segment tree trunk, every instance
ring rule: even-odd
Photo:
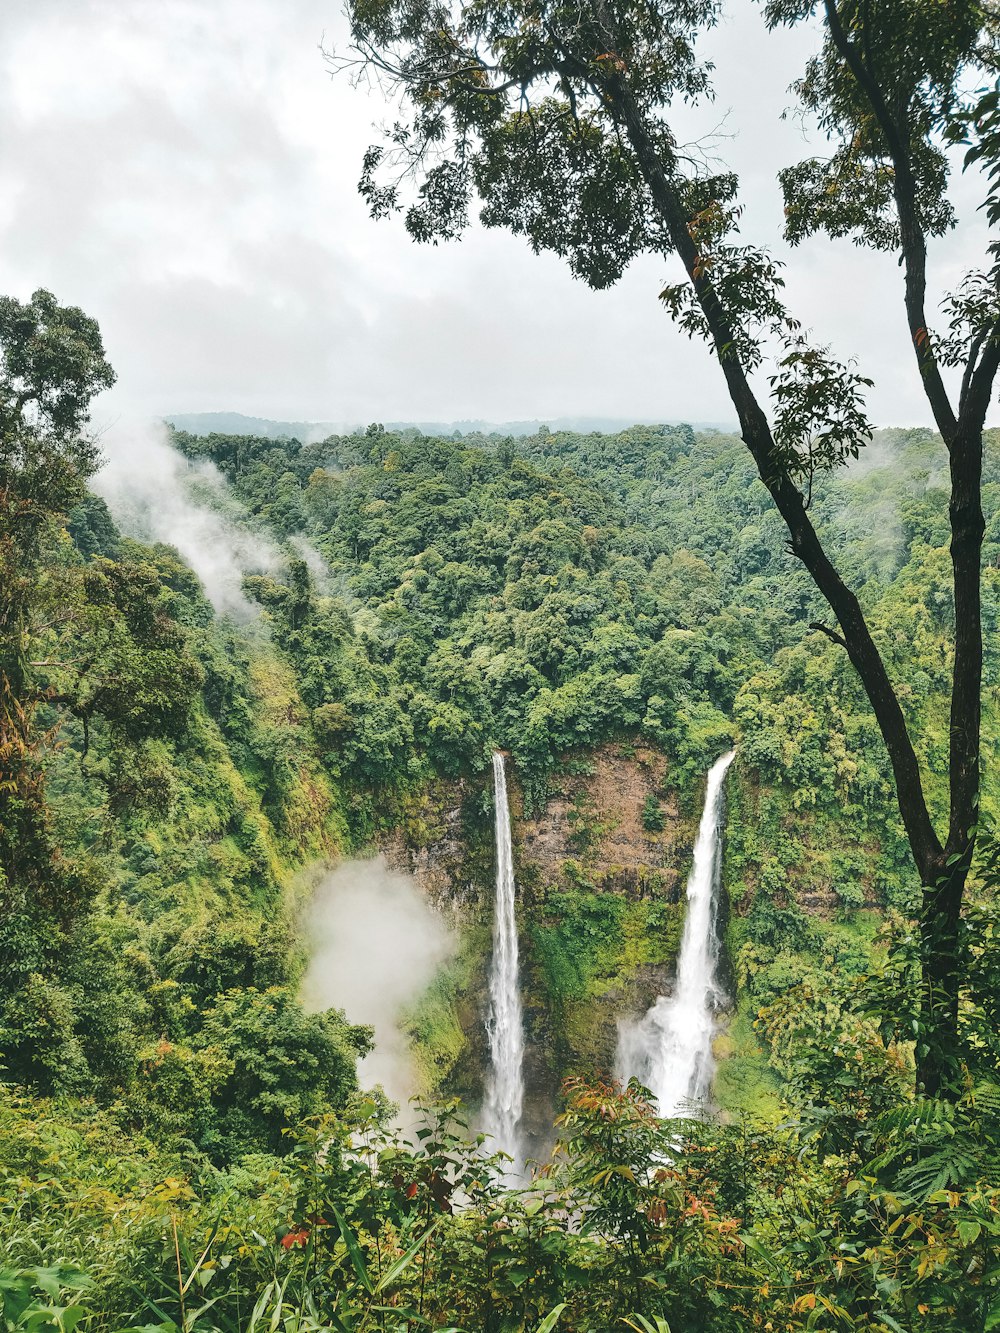
[[[919,926],[921,974],[920,1018],[916,1051],[917,1081],[927,1096],[936,1097],[956,1087],[960,1062],[957,1037],[959,997],[962,975],[960,928],[961,906],[971,858],[971,844],[968,852],[949,866],[938,862],[924,886]]]
[[[918,762],[899,700],[857,600],[827,556],[801,496],[778,457],[767,420],[736,353],[734,332],[699,258],[679,197],[660,161],[647,124],[622,74],[609,75],[606,92],[626,131],[653,202],[663,220],[674,249],[683,262],[704,315],[747,443],[761,476],[789,530],[793,552],[802,561],[838,619],[844,645],[869,698],[889,754],[895,780],[897,800],[923,890],[919,926],[921,946],[921,998],[917,1053],[917,1080],[931,1097],[955,1088],[958,1069],[958,1000],[962,974],[959,933],[962,899],[974,844],[979,778],[979,721],[982,653],[979,600],[979,555],[983,531],[979,492],[981,450],[972,439],[959,451],[952,447],[952,552],[957,620],[955,670],[951,720],[951,817],[948,844],[942,845],[930,819]],[[614,40],[608,23],[609,48]]]

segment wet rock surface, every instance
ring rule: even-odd
[[[524,1131],[529,1149],[543,1150],[549,1140],[561,1075],[579,1068],[612,1074],[619,1016],[640,1013],[672,983],[676,942],[659,961],[637,956],[621,969],[590,983],[588,994],[565,1003],[551,993],[551,980],[537,951],[537,931],[560,928],[566,899],[615,894],[637,912],[658,904],[670,905],[677,917],[693,838],[694,819],[680,810],[663,755],[647,747],[608,744],[554,776],[544,807],[526,814],[516,768],[509,775],[522,950],[521,970],[526,1034]],[[481,779],[435,784],[411,805],[400,829],[382,846],[389,865],[414,877],[428,901],[481,949],[488,949],[488,931],[494,891],[493,832],[487,774]],[[487,1055],[484,1026],[487,1009],[488,957],[470,967],[466,987],[456,1000],[466,1038],[466,1052],[447,1077],[443,1091],[460,1091],[469,1098],[482,1084]]]

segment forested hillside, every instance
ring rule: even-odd
[[[989,1041],[963,1109],[912,1100],[906,951],[894,952],[918,897],[880,735],[843,649],[819,628],[824,614],[738,439],[677,427],[595,435],[434,438],[373,428],[319,443],[175,433],[175,447],[220,469],[248,524],[283,550],[282,568],[244,580],[260,615],[243,624],[215,615],[194,573],[169,549],[123,536],[103,501],[80,490],[47,512],[37,547],[18,556],[27,588],[20,731],[23,752],[3,843],[1,1249],[36,1312],[82,1268],[97,1285],[80,1299],[95,1327],[248,1328],[240,1303],[300,1327],[404,1327],[377,1311],[420,1307],[410,1327],[531,1328],[561,1302],[566,1327],[598,1330],[631,1311],[685,1329],[829,1325],[908,1329],[919,1305],[957,1329],[992,1301],[998,1221],[989,1154],[999,1128]],[[545,856],[521,841],[529,1028],[555,1090],[562,1073],[564,1162],[521,1199],[444,1125],[410,1148],[377,1125],[381,1105],[358,1094],[354,1063],[369,1039],[347,1013],[306,1014],[297,993],[310,942],[297,930],[311,866],[393,842],[433,860],[451,809],[460,847],[446,877],[473,896],[462,957],[409,1022],[432,1090],[478,1098],[484,901],[493,871],[489,755],[510,753],[521,837],[544,839],[553,807],[562,812],[566,840]],[[860,595],[915,726],[934,799],[947,727],[949,584],[942,444],[929,430],[880,432],[856,467],[815,489],[813,511]],[[723,1124],[690,1125],[680,1158],[639,1090],[610,1086],[602,1037],[624,992],[669,973],[680,930],[678,896],[706,768],[735,741],[725,879],[734,1013],[720,1052]],[[600,775],[642,775],[637,818],[657,866],[640,886],[608,861],[622,812]],[[996,516],[986,538],[986,815],[993,816],[1000,533]],[[1000,437],[987,441],[987,510],[1000,498]],[[967,1022],[991,1024],[996,992],[987,972]]]
[[[884,751],[842,651],[814,627],[823,611],[808,578],[786,550],[782,527],[737,439],[676,428],[638,428],[614,437],[539,434],[519,441],[392,436],[373,426],[365,435],[310,445],[243,438],[175,436],[181,450],[216,462],[248,509],[278,537],[306,532],[326,561],[325,583],[307,594],[308,568],[298,564],[292,585],[250,581],[292,660],[306,700],[331,743],[329,762],[390,784],[418,761],[441,775],[480,765],[487,749],[509,747],[533,801],[562,753],[636,730],[670,755],[674,785],[689,788],[728,739],[739,735],[744,766],[789,789],[793,806],[848,807],[853,826],[870,818],[879,835],[893,822]],[[844,477],[817,488],[813,508],[870,613],[905,690],[907,708],[930,748],[923,757],[932,775],[946,726],[942,650],[951,615],[946,582],[947,507],[942,447],[930,431],[880,432],[863,461]],[[1000,529],[994,516],[985,544],[987,626],[996,625]],[[989,439],[986,507],[1000,492],[1000,442]],[[994,685],[998,668],[989,633],[988,682]],[[329,669],[330,644],[338,644],[337,670]],[[906,892],[898,878],[885,901]]]
[[[524,0],[345,0],[138,3],[7,0],[0,12],[0,639],[0,1333],[1000,1333],[1000,172],[999,0]]]
[[[741,602],[768,604],[757,622],[733,616],[726,642],[726,662],[705,647],[719,630],[738,555],[699,530],[684,496],[707,461],[688,469],[691,433],[637,431],[608,441],[607,470],[632,461],[632,485],[607,486],[598,468],[576,468],[545,454],[542,436],[517,442],[445,441],[390,436],[374,429],[363,437],[304,447],[178,436],[182,449],[213,458],[250,509],[280,535],[306,530],[328,562],[333,587],[363,612],[360,639],[385,669],[383,750],[417,747],[435,771],[456,772],[495,743],[513,747],[521,771],[541,780],[559,752],[641,726],[697,766],[726,733],[739,664],[758,660],[788,635],[795,604],[775,608],[761,588],[741,589]],[[313,689],[312,706],[341,704],[344,738],[372,777],[380,777],[369,716],[353,718],[351,686],[328,674]],[[743,466],[722,499],[721,536],[762,521],[763,497],[748,494],[749,471]],[[672,491],[657,483],[680,460]],[[261,585],[256,591],[272,614],[283,615]],[[570,448],[574,437],[551,438],[552,449]],[[716,473],[738,461],[732,447]]]
[[[233,1053],[246,1060],[253,1042],[284,1045],[292,1062],[307,1054],[317,1061],[314,1075],[281,1093],[302,1111],[325,1104],[320,1088],[352,1088],[354,1058],[365,1034],[301,1015],[294,996],[301,962],[290,928],[295,903],[288,890],[291,872],[311,858],[336,854],[346,835],[331,783],[301,740],[307,716],[291,672],[264,635],[217,623],[192,573],[165,549],[151,550],[118,536],[102,502],[91,496],[70,514],[68,534],[52,530],[34,593],[37,624],[28,660],[36,696],[40,772],[33,794],[38,804],[33,842],[22,838],[10,850],[4,921],[2,1044],[8,1076],[37,1092],[91,1097],[114,1107],[128,1125],[196,1135],[203,1144],[277,1145],[281,1122],[268,1098],[269,1072],[234,1076]]]
[[[808,576],[786,550],[780,523],[739,440],[676,428],[638,428],[614,437],[540,434],[518,440],[387,435],[375,426],[363,435],[311,445],[227,437],[175,437],[185,453],[217,463],[242,501],[278,538],[306,532],[326,561],[328,601],[292,620],[283,586],[250,580],[293,660],[329,765],[402,790],[414,772],[449,777],[480,769],[495,746],[512,752],[527,816],[568,783],[593,746],[633,737],[662,754],[661,797],[676,795],[690,818],[708,764],[735,738],[739,747],[727,857],[732,965],[742,980],[736,1052],[755,1050],[748,1019],[758,1006],[835,959],[856,970],[866,967],[874,924],[868,909],[912,912],[918,889],[894,801],[891,774],[875,721],[844,651],[814,626],[824,613]],[[814,506],[898,676],[936,801],[945,801],[950,617],[944,449],[931,431],[882,432],[853,471],[815,491]],[[586,1032],[553,1040],[552,1016],[565,985],[583,1005],[630,968],[607,944],[625,928],[657,941],[641,950],[631,967],[671,963],[669,928],[649,929],[644,908],[605,898],[596,928],[580,931],[595,899],[587,862],[615,815],[577,800],[575,860],[542,881],[533,900],[547,929],[528,954],[542,1046],[562,1050],[554,1075],[611,1060]],[[316,668],[333,603],[349,607],[357,629],[352,642],[379,671],[377,679]],[[987,533],[986,625],[996,625],[1000,528]],[[760,1072],[746,1080],[741,1058],[722,1075],[737,1101],[756,1101]],[[991,438],[985,482],[988,503],[999,493],[1000,447]],[[406,826],[410,843],[433,842],[426,809]],[[991,694],[987,694],[987,754],[999,743]],[[996,682],[996,646],[987,635],[987,681]],[[476,880],[477,867],[468,862],[451,873],[460,884]],[[458,1070],[455,1090],[470,1093],[470,1074]],[[984,808],[995,810],[996,793],[987,781]],[[477,866],[488,894],[489,863]]]

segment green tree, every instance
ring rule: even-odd
[[[951,295],[949,333],[934,337],[925,308],[927,239],[944,234],[954,221],[944,144],[965,139],[996,190],[1000,152],[996,94],[969,110],[960,91],[994,75],[1000,63],[995,17],[975,0],[928,4],[904,0],[824,0],[822,46],[799,85],[803,101],[835,143],[832,157],[796,165],[782,174],[787,233],[792,242],[820,229],[886,252],[903,265],[905,317],[921,383],[950,456],[952,581],[955,605],[947,829],[940,835],[932,819],[907,716],[858,598],[833,563],[810,513],[814,478],[860,452],[870,432],[863,402],[870,380],[808,340],[782,298],[780,266],[764,249],[735,243],[740,212],[735,175],[700,173],[680,150],[668,116],[673,102],[702,99],[709,91],[709,66],[696,58],[696,39],[719,16],[719,0],[594,0],[584,7],[551,0],[462,3],[454,9],[400,0],[352,0],[353,50],[334,64],[387,80],[406,107],[387,144],[366,153],[360,187],[375,217],[401,210],[416,241],[457,237],[469,221],[471,197],[479,195],[485,225],[504,226],[566,259],[574,273],[596,288],[611,285],[639,252],[676,255],[687,277],[660,293],[668,310],[688,334],[706,339],[717,358],[758,473],[788,528],[791,546],[835,615],[840,629],[817,626],[846,650],[864,685],[891,760],[899,806],[922,885],[922,1012],[918,1075],[930,1092],[954,1081],[962,968],[958,928],[978,818],[982,647],[980,596],[982,433],[1000,358],[1000,294],[994,254]],[[818,7],[809,0],[772,0],[765,13],[770,26],[806,20]],[[949,391],[942,371],[952,365],[962,371],[957,400]],[[770,404],[763,403],[751,377],[763,368],[770,387]],[[986,199],[995,216],[1000,206],[995,192]]]
[[[83,485],[98,465],[98,451],[94,439],[86,432],[91,398],[114,383],[115,375],[105,359],[97,323],[75,307],[60,307],[50,292],[39,289],[25,305],[10,297],[0,298],[0,652],[0,673],[13,699],[22,699],[25,685],[24,653],[32,573],[47,523],[83,498]]]
[[[288,1148],[283,1132],[308,1116],[343,1107],[357,1086],[355,1060],[371,1049],[371,1029],[349,1025],[340,1010],[307,1015],[290,989],[275,986],[263,991],[252,988],[230,990],[217,997],[214,1005],[207,1011],[194,1048],[221,1056],[228,1074],[213,1092],[211,1126],[204,1134],[205,1144],[224,1156],[237,1157],[255,1146],[279,1153]]]
[[[87,889],[77,869],[53,856],[33,717],[41,695],[29,679],[28,646],[40,553],[53,524],[82,498],[85,480],[97,468],[97,446],[86,430],[91,398],[114,382],[114,372],[105,360],[98,325],[78,308],[60,306],[49,292],[38,290],[26,305],[10,297],[0,298],[0,916],[0,957],[23,953],[17,921],[26,902],[63,916]]]
[[[116,737],[133,744],[155,735],[180,735],[187,725],[190,709],[204,679],[203,671],[190,652],[183,628],[169,615],[158,573],[151,565],[97,558],[83,571],[81,580],[55,582],[52,611],[54,621],[65,620],[60,632],[50,631],[53,650],[52,662],[32,663],[47,679],[46,702],[66,705],[84,723],[84,758],[89,747],[89,724],[96,715],[106,719]]]

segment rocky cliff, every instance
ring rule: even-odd
[[[604,746],[582,759],[568,761],[554,779],[543,807],[526,815],[516,770],[510,776],[521,943],[521,970],[528,1048],[526,1067],[529,1127],[551,1126],[552,1105],[561,1076],[576,1069],[613,1069],[618,1017],[643,1011],[670,982],[684,916],[680,900],[697,814],[682,810],[662,753],[621,743]],[[493,889],[492,794],[487,778],[436,784],[408,807],[402,825],[384,849],[391,865],[413,875],[429,900],[457,926],[464,946],[452,976],[442,982],[453,1015],[466,1035],[463,1051],[435,1049],[435,1025],[416,1013],[412,1027],[440,1089],[477,1100],[486,1055],[483,1025]]]

